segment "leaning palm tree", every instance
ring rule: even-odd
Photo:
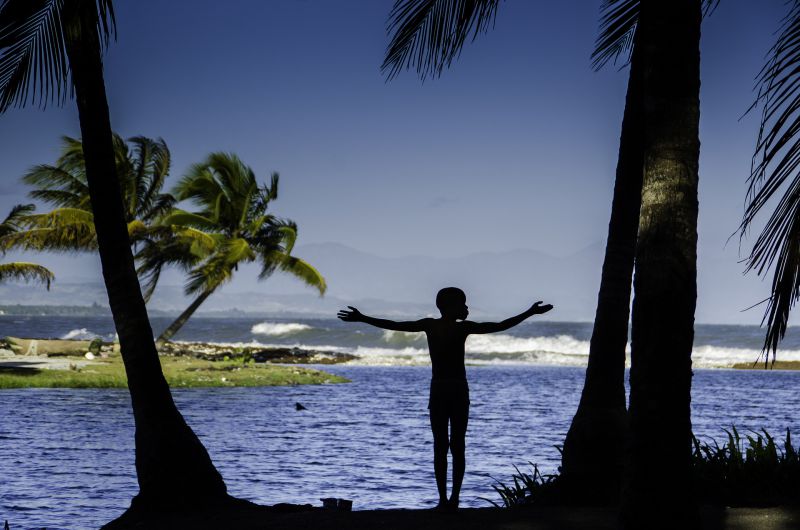
[[[168,227],[161,237],[152,238],[139,255],[140,271],[148,280],[148,290],[152,289],[164,264],[178,264],[187,270],[189,278],[185,291],[196,298],[158,337],[159,344],[169,340],[188,320],[203,302],[221,286],[230,280],[240,265],[251,262],[258,262],[261,268],[259,278],[264,279],[279,270],[290,274],[324,294],[326,287],[325,280],[316,269],[303,260],[290,254],[298,234],[295,222],[276,218],[267,211],[270,203],[278,197],[278,173],[273,173],[269,185],[259,186],[253,170],[244,164],[236,155],[224,153],[212,153],[202,162],[193,166],[173,190],[177,200],[189,200],[200,209],[193,212],[176,209],[162,220],[162,225]]]
[[[800,142],[797,137],[800,126],[800,77],[796,66],[800,57],[800,41],[796,38],[800,31],[800,1],[795,0],[789,3],[789,12],[784,20],[777,42],[770,51],[767,62],[759,76],[760,87],[755,105],[760,105],[762,109],[760,129],[752,164],[746,207],[739,234],[744,237],[766,207],[775,205],[746,260],[746,271],[754,271],[761,277],[773,269],[773,278],[762,322],[766,327],[763,351],[765,364],[771,352],[774,361],[777,349],[787,330],[791,311],[800,296],[800,170]]]
[[[73,94],[77,103],[86,167],[86,179],[105,284],[126,371],[136,429],[136,467],[140,490],[132,503],[133,513],[138,509],[195,507],[228,500],[225,484],[202,444],[177,410],[162,372],[133,259],[116,165],[108,105],[104,84],[102,54],[115,30],[112,0],[0,0],[0,114],[10,107],[50,101],[62,103]]]
[[[11,280],[30,281],[36,281],[45,285],[48,290],[54,278],[54,274],[44,266],[33,263],[25,262],[11,262],[9,263],[0,264],[0,283]],[[23,216],[30,214],[34,209],[34,205],[30,204],[26,205],[18,205],[14,206],[9,214],[0,224],[0,240],[17,232],[20,228],[19,223],[19,219]]]

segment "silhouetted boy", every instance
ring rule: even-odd
[[[434,441],[434,467],[439,497],[438,509],[457,509],[459,501],[459,495],[465,471],[465,440],[469,411],[469,393],[464,362],[466,337],[471,334],[483,334],[504,331],[520,323],[532,315],[544,313],[552,309],[552,305],[542,305],[540,300],[523,313],[500,322],[489,322],[479,323],[466,320],[468,313],[465,294],[462,290],[454,287],[447,287],[439,291],[436,298],[436,304],[441,313],[441,319],[425,318],[420,320],[399,322],[370,317],[361,313],[354,307],[348,306],[350,310],[340,310],[337,316],[342,320],[349,322],[363,322],[380,328],[397,331],[426,333],[432,366],[432,375],[429,404],[430,420]],[[447,457],[448,446],[453,457],[453,488],[449,502],[446,493]],[[448,441],[448,422],[451,430]]]

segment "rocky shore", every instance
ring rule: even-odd
[[[359,359],[356,355],[333,351],[304,349],[291,347],[238,346],[223,344],[196,342],[167,342],[161,346],[159,352],[162,356],[179,357],[187,357],[209,361],[236,361],[262,363],[287,364],[337,364]],[[43,357],[84,356],[88,358],[105,358],[119,354],[119,344],[97,340],[34,339],[30,338],[6,337],[0,341],[0,356],[5,357],[19,356],[32,357]]]
[[[161,355],[177,356],[187,356],[211,361],[226,360],[239,360],[247,362],[289,364],[338,364],[358,359],[357,355],[333,351],[304,349],[292,347],[272,347],[268,348],[257,346],[236,346],[221,344],[194,342],[168,342],[161,347],[159,351]]]

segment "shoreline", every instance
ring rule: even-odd
[[[313,347],[283,346],[267,346],[250,343],[225,343],[194,341],[178,341],[164,343],[159,351],[160,358],[179,358],[203,360],[215,363],[233,361],[242,363],[294,365],[327,365],[348,363],[369,366],[375,363],[360,355],[327,349],[317,349]],[[0,338],[0,368],[8,365],[8,361],[13,358],[33,368],[67,369],[64,359],[72,358],[68,364],[82,368],[90,358],[81,359],[89,353],[96,358],[106,358],[119,355],[119,344],[96,339],[92,341],[83,339],[43,339],[10,337]],[[773,363],[753,362],[739,362],[724,366],[694,366],[697,370],[763,370],[800,371],[800,360],[779,360]],[[528,363],[520,362],[519,365],[527,365],[560,367],[573,365]],[[467,359],[466,366],[483,367],[484,363]]]
[[[284,386],[347,383],[348,379],[316,369],[298,366],[298,364],[333,364],[347,361],[351,356],[330,354],[326,352],[295,351],[287,348],[224,348],[207,345],[192,345],[167,343],[159,356],[164,374],[170,387],[179,388]],[[99,341],[44,339],[25,339],[8,337],[0,341],[0,389],[41,388],[127,388],[127,380],[118,345]]]
[[[736,363],[730,367],[733,368],[731,369],[761,371],[778,370],[795,371],[800,370],[800,361],[782,361],[778,360],[773,363],[769,362],[767,363],[766,368],[763,361],[759,361],[754,363]]]

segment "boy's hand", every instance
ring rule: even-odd
[[[534,304],[533,304],[529,310],[533,314],[542,314],[547,312],[554,308],[552,304],[541,305],[543,301],[538,301]]]
[[[346,306],[351,310],[340,310],[337,315],[338,318],[344,321],[349,322],[358,322],[363,320],[363,315],[359,311],[359,310],[352,306]]]

